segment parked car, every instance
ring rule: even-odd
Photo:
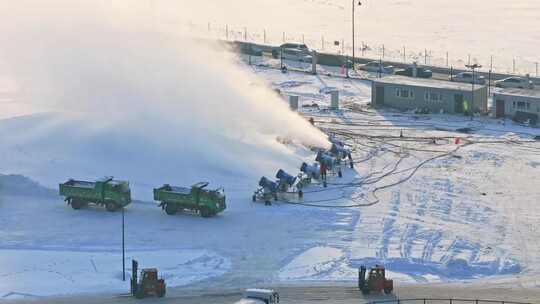
[[[472,83],[481,85],[485,85],[486,83],[485,77],[477,74],[474,74],[474,80],[472,72],[462,72],[455,75],[450,76],[451,81],[467,83]]]
[[[501,80],[495,81],[495,85],[496,87],[505,88],[514,88],[529,89],[533,89],[534,85],[532,81],[527,78],[512,76],[514,77],[509,77]]]
[[[394,67],[392,66],[385,66],[379,61],[374,61],[363,65],[358,66],[360,70],[362,70],[370,72],[389,74],[393,74],[394,72]]]
[[[299,49],[282,49],[281,51],[281,55],[283,59],[288,60],[310,63],[312,62],[312,56]]]
[[[395,73],[395,75],[398,75],[411,77],[428,78],[432,78],[433,74],[432,71],[423,67],[419,67],[416,65],[412,65],[404,69],[398,70]],[[416,70],[416,77],[415,74],[415,68]]]
[[[235,304],[279,304],[279,294],[275,291],[271,289],[247,289],[244,293],[243,298],[239,301]]]
[[[285,43],[279,47],[272,50],[272,56],[277,59],[283,56],[283,59],[299,61],[304,62],[312,62],[312,51],[305,44],[295,43]]]

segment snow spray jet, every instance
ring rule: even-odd
[[[20,88],[25,100],[30,100],[37,106],[50,108],[54,114],[25,119],[13,134],[2,134],[9,144],[2,148],[2,155],[8,155],[0,170],[27,174],[51,186],[68,177],[89,178],[105,175],[113,175],[131,180],[136,195],[159,183],[189,183],[204,179],[231,185],[243,180],[253,182],[254,178],[277,169],[294,170],[303,160],[297,148],[290,148],[276,142],[276,136],[289,137],[315,146],[330,147],[325,136],[296,114],[268,88],[250,85],[254,78],[235,63],[232,55],[188,38],[182,33],[152,31],[142,25],[149,20],[130,13],[127,2],[117,1],[114,9],[95,5],[93,1],[55,1],[41,4],[37,1],[22,1],[14,4],[0,4],[1,12],[16,12],[2,18],[0,44],[0,59]],[[15,148],[24,149],[26,158],[22,161]]]

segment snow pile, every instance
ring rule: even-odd
[[[130,252],[127,257],[126,282],[122,281],[122,271],[117,267],[121,262],[121,252],[85,252],[37,250],[0,250],[0,281],[0,298],[12,298],[17,295],[32,296],[46,296],[62,294],[115,292],[120,293],[129,293],[129,280],[131,276],[131,265],[129,261],[133,257],[138,260],[140,268],[149,267],[155,267],[159,269],[161,277],[166,280],[167,286],[171,287],[184,285],[224,274],[230,267],[230,262],[217,254],[202,250],[188,250],[176,251],[170,250]]]
[[[20,87],[20,99],[50,111],[46,114],[0,121],[1,153],[5,157],[0,166],[0,172],[15,172],[32,177],[51,186],[69,177],[90,178],[111,175],[134,182],[136,195],[141,188],[162,183],[189,183],[204,179],[221,181],[247,178],[254,183],[260,175],[273,173],[279,168],[295,170],[303,159],[297,153],[303,149],[286,147],[276,142],[276,136],[289,137],[305,144],[327,146],[325,136],[287,108],[286,103],[235,64],[234,58],[207,45],[183,37],[181,33],[156,33],[144,27],[150,21],[124,5],[117,11],[114,6],[101,7],[92,1],[77,2],[59,1],[45,6],[34,1],[0,4],[0,10],[14,12],[0,24],[0,59],[6,72]]]

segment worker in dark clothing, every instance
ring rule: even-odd
[[[310,116],[309,121],[313,126],[315,122],[313,117],[311,117]]]
[[[323,186],[326,187],[327,183],[326,184],[327,174],[327,168],[326,164],[322,163],[320,165],[320,171],[321,179],[323,182]]]
[[[354,167],[354,165],[351,152],[350,153],[349,151],[348,156],[350,167],[352,170]]]

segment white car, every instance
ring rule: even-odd
[[[310,63],[312,62],[312,56],[308,54],[305,53],[305,51],[298,49],[282,49],[281,51],[281,55],[283,59],[288,60]]]
[[[531,81],[527,78],[518,77],[512,76],[514,77],[509,77],[501,80],[495,81],[495,85],[496,87],[505,88],[514,88],[529,89],[533,89],[534,85],[532,81]]]
[[[365,71],[377,73],[392,74],[394,73],[394,67],[392,66],[384,66],[381,62],[377,61],[373,61],[363,65],[359,66],[359,69]]]
[[[472,72],[463,72],[455,75],[452,75],[450,78],[451,81],[467,83],[472,83],[481,85],[485,85],[486,83],[485,77],[477,74],[474,74],[474,80]]]
[[[279,304],[279,295],[276,291],[269,289],[247,289],[244,293],[244,297],[239,301],[235,303],[237,304]]]

